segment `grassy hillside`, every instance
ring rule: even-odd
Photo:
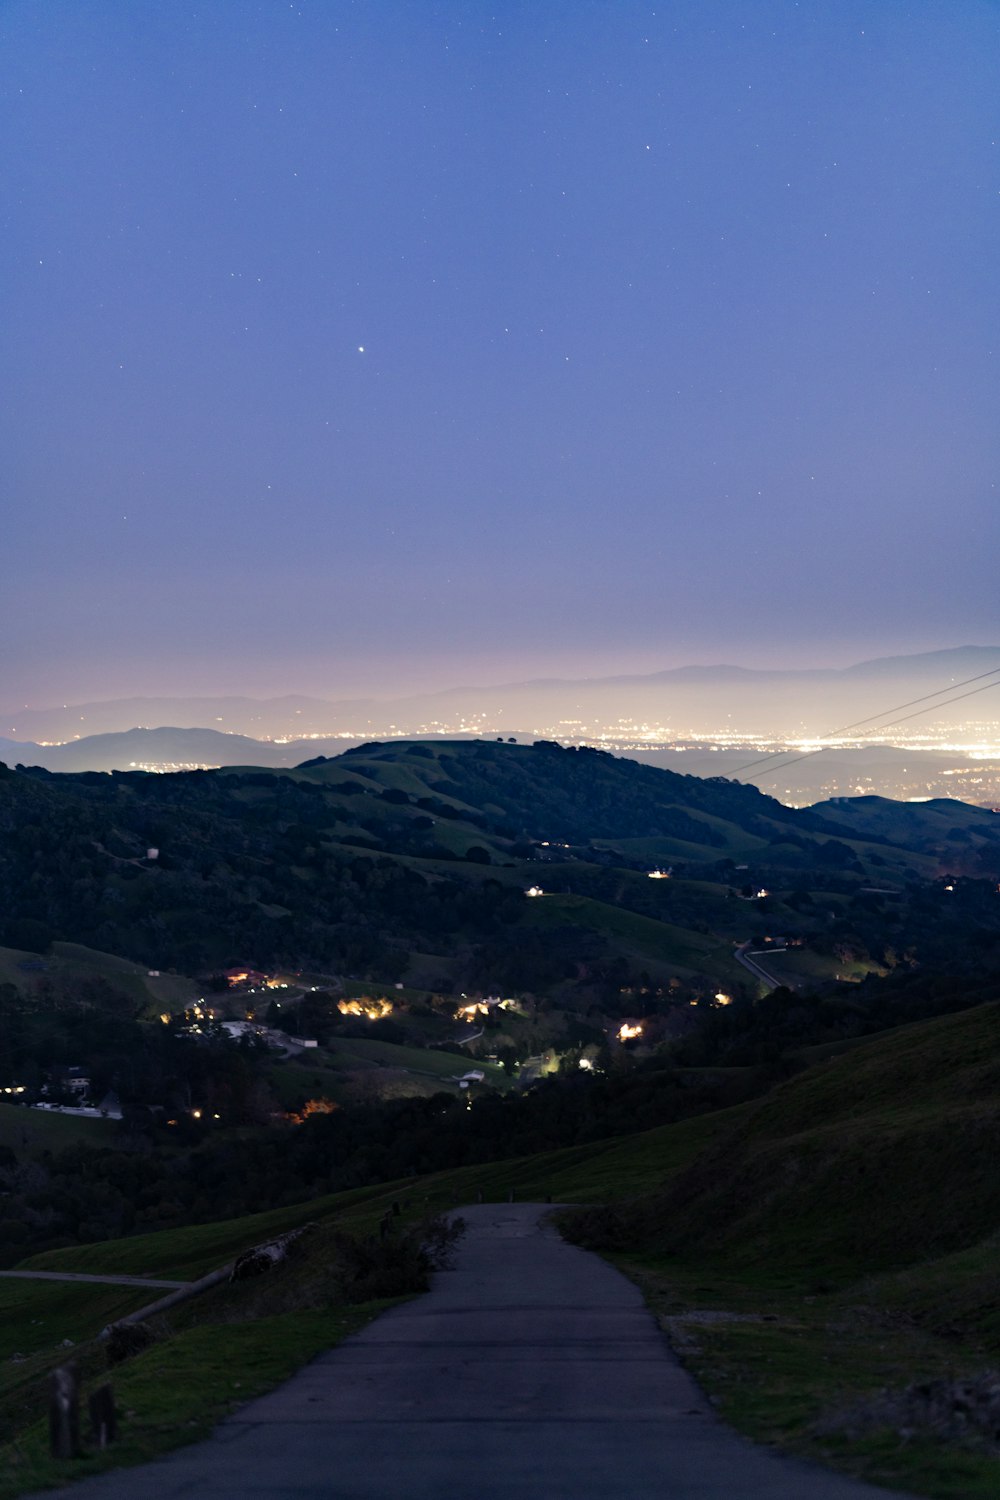
[[[846,829],[856,830],[859,837],[881,836],[903,846],[923,845],[928,848],[940,847],[950,843],[968,843],[978,847],[991,841],[994,836],[991,821],[996,815],[963,802],[940,798],[918,803],[901,803],[885,797],[870,795],[853,798],[838,798],[817,805],[815,811],[828,816]]]
[[[133,1001],[138,1010],[152,1015],[166,1009],[177,1009],[189,1004],[199,994],[195,981],[185,976],[167,972],[151,973],[144,964],[109,953],[100,952],[81,944],[55,940],[44,954],[0,946],[0,983],[10,983],[22,988],[49,979],[63,985],[102,981]]]
[[[763,1099],[733,1139],[724,1141],[694,1164],[668,1191],[641,1206],[642,1243],[678,1254],[723,1257],[730,1266],[780,1267],[782,1272],[845,1277],[911,1263],[966,1247],[1000,1228],[1000,1177],[994,1168],[1000,1152],[1000,1006],[990,1005],[881,1036],[797,1077]]]
[[[1000,1490],[1000,1455],[992,1438],[965,1421],[961,1381],[978,1379],[1000,1359],[1000,1182],[996,1170],[1000,1140],[1000,1005],[989,1004],[838,1049],[754,1105],[657,1191],[616,1206],[575,1212],[568,1226],[573,1237],[612,1253],[642,1283],[678,1350],[729,1420],[755,1437],[937,1500],[991,1500]],[[940,1381],[937,1411],[958,1412],[947,1432],[919,1413],[927,1381]]]
[[[46,1151],[57,1151],[77,1143],[83,1143],[94,1146],[109,1144],[115,1123],[109,1120],[66,1115],[0,1103],[0,1145],[8,1147],[19,1155],[35,1156]]]
[[[582,927],[599,934],[608,940],[612,947],[643,966],[671,973],[708,973],[720,980],[741,982],[743,973],[732,957],[732,944],[670,923],[587,897],[551,892],[533,902],[525,918],[526,925],[546,930],[561,927]]]

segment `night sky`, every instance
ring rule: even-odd
[[[1000,253],[1000,7],[975,0],[679,0],[672,2],[347,0],[9,0],[0,7],[3,228],[0,240],[3,520],[0,705],[49,703],[140,692],[373,693],[540,676],[650,670],[691,661],[837,665],[868,655],[997,640]]]

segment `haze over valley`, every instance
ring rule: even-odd
[[[993,704],[1000,691],[1000,647],[969,647],[859,663],[843,669],[758,670],[723,666],[679,668],[660,673],[599,679],[543,680],[425,694],[402,699],[327,701],[295,695],[271,700],[240,698],[144,698],[6,711],[11,725],[0,739],[0,755],[57,771],[178,770],[227,765],[293,766],[314,755],[335,755],[368,739],[504,735],[528,743],[538,738],[588,745],[697,776],[737,776],[796,806],[834,796],[876,794],[899,798],[953,797],[985,806],[1000,802],[1000,718]]]

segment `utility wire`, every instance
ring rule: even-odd
[[[952,684],[947,687],[908,701],[901,705],[896,706],[828,732],[821,738],[828,739],[871,723],[875,720],[883,718],[887,713],[895,713],[901,710],[937,697],[973,682],[980,681],[984,678],[994,676],[1000,673],[1000,666],[988,671],[971,677]],[[744,771],[766,763],[771,760],[780,759],[789,751],[773,752],[735,769],[731,774],[735,776],[740,774]],[[879,727],[884,728],[892,727],[903,720],[895,720]],[[945,707],[948,703],[941,703],[934,707]],[[809,755],[819,753],[819,751],[811,751]],[[990,683],[986,686],[995,686],[995,683]],[[821,745],[820,749],[829,748]],[[960,701],[956,699],[947,701]],[[980,691],[985,689],[976,689]],[[919,715],[910,715],[914,717]]]
[[[916,712],[891,721],[879,727],[886,729],[933,711],[934,707],[944,707],[987,690],[1000,686],[1000,681],[994,681],[984,685],[928,708],[920,709]],[[817,749],[800,755],[782,765],[775,767],[768,775],[776,775],[784,771],[806,759],[821,753],[833,747],[821,746]]]

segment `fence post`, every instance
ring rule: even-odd
[[[73,1362],[52,1371],[49,1378],[49,1394],[50,1446],[52,1455],[59,1459],[71,1459],[80,1455],[79,1419],[79,1386],[77,1365]]]
[[[104,1449],[117,1439],[117,1420],[111,1383],[106,1382],[89,1394],[88,1405],[93,1439],[99,1449]]]

